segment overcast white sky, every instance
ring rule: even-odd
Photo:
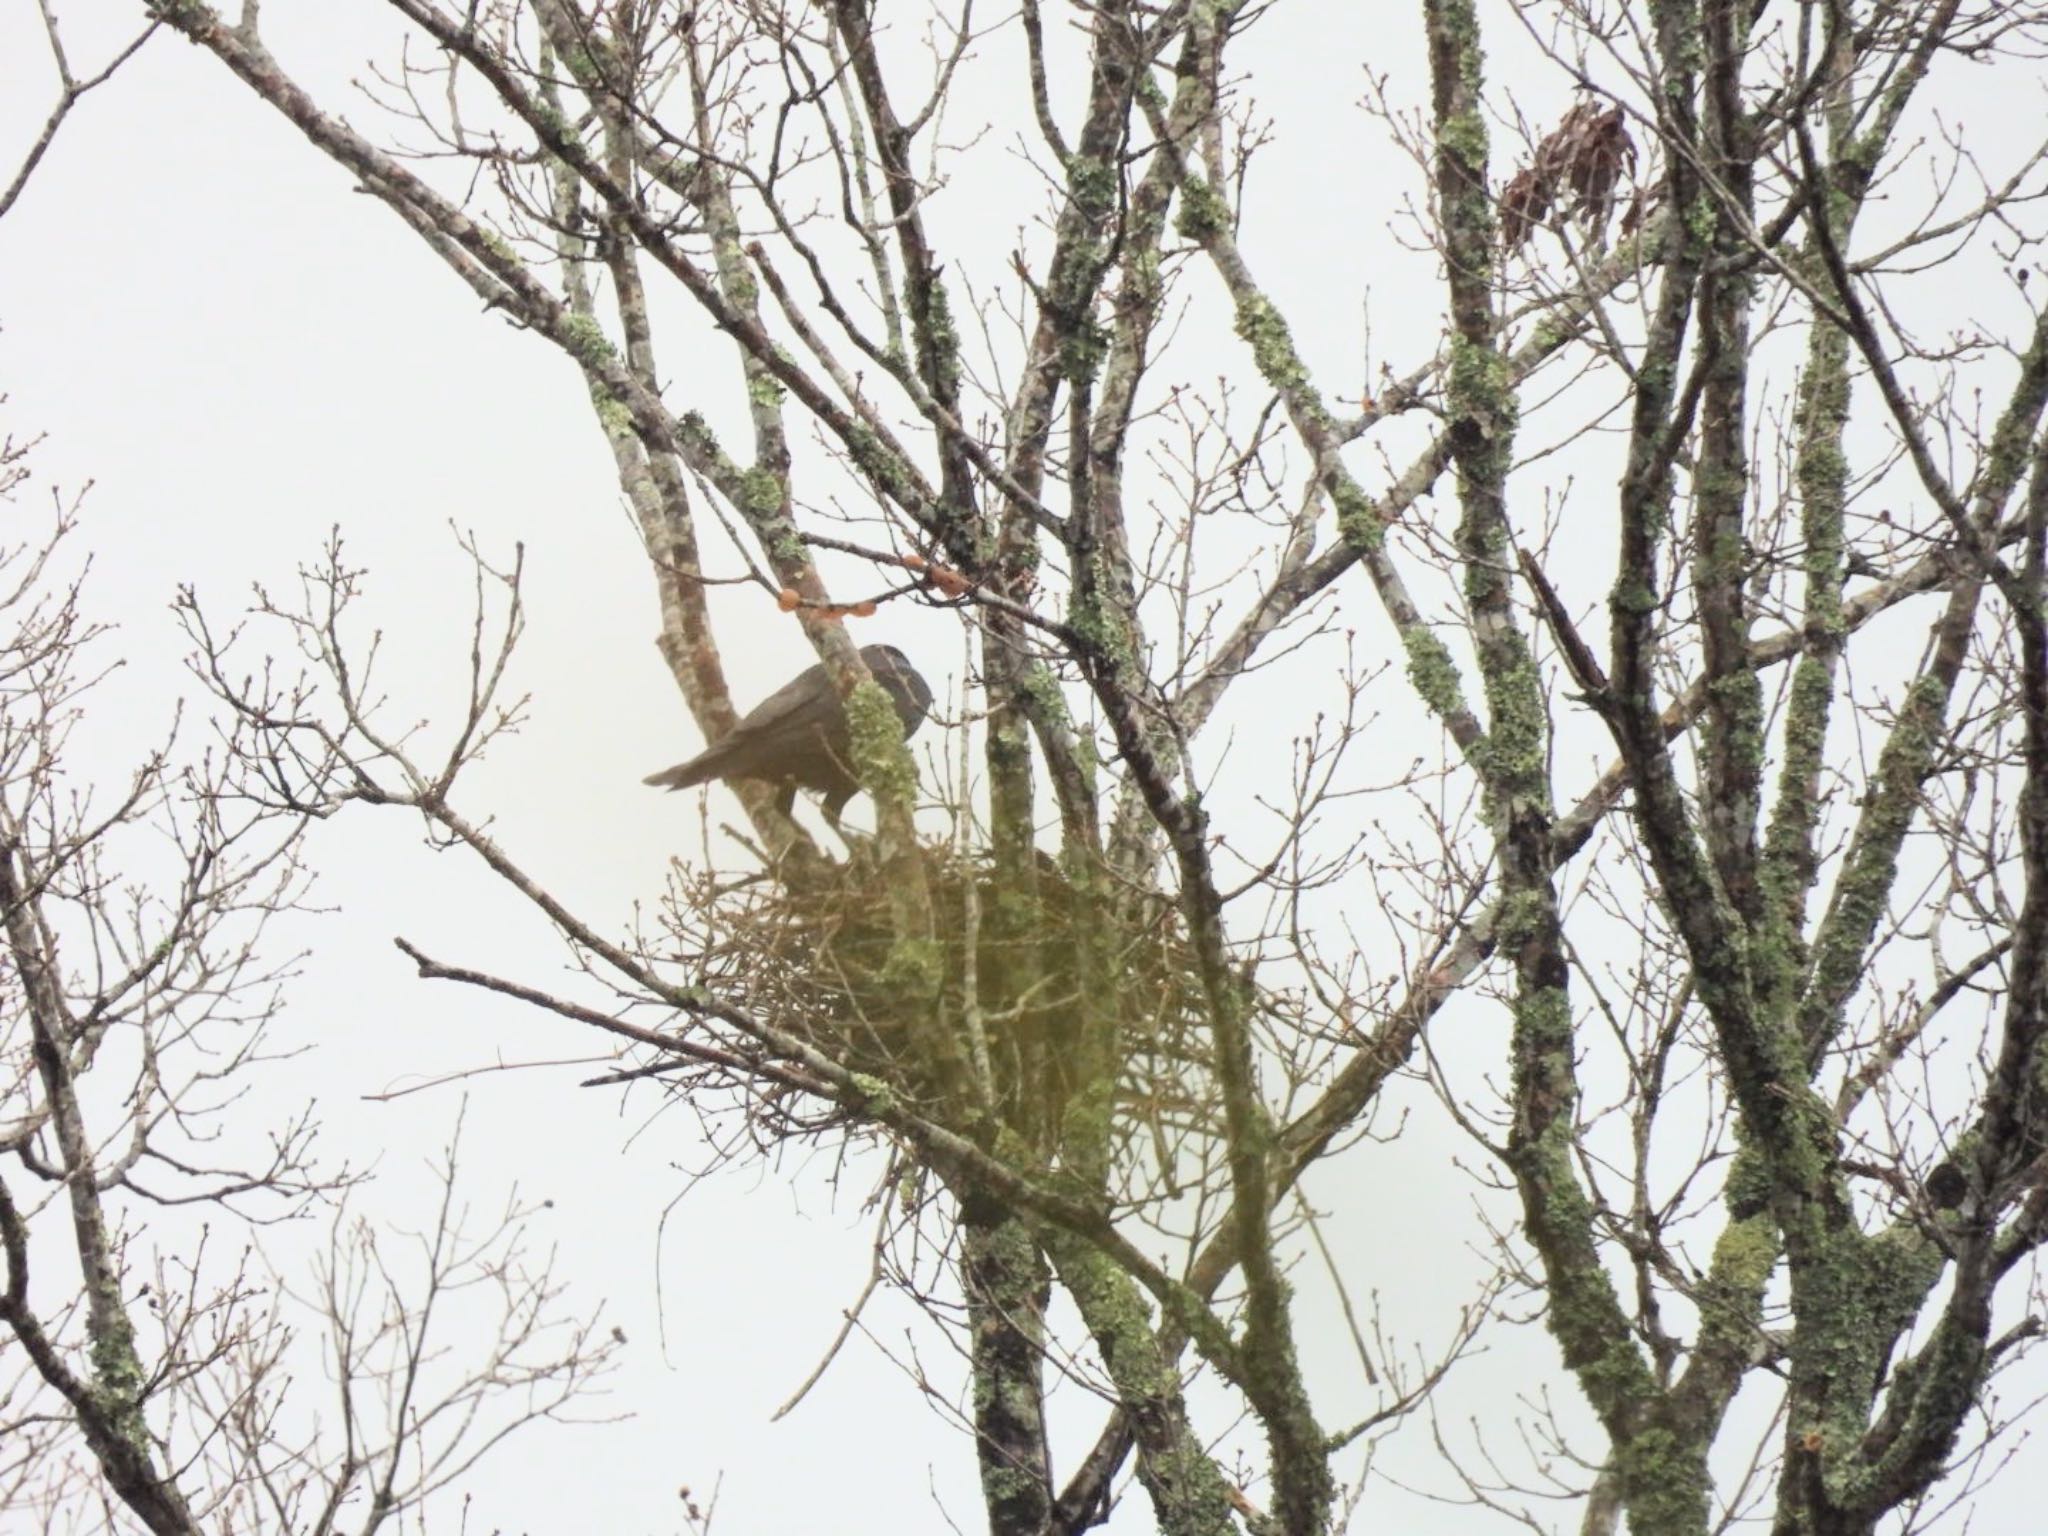
[[[179,582],[226,610],[258,582],[282,587],[336,524],[368,579],[394,693],[430,719],[455,702],[470,600],[452,523],[499,552],[525,542],[531,624],[516,680],[533,698],[531,721],[467,786],[520,862],[601,927],[620,928],[694,836],[694,797],[658,797],[638,780],[697,744],[652,642],[658,626],[647,569],[577,378],[564,360],[485,313],[406,230],[206,57],[166,36],[81,109],[0,235],[0,382],[8,430],[51,434],[34,462],[44,484],[96,480],[82,536],[95,557],[88,602],[121,624],[112,642],[128,660],[87,725],[84,763],[112,777],[157,739],[182,689],[182,639],[167,606]],[[878,1347],[856,1343],[799,1412],[772,1428],[767,1417],[809,1371],[868,1272],[870,1166],[854,1165],[835,1197],[831,1155],[708,1179],[674,1204],[708,1153],[683,1114],[648,1120],[656,1101],[573,1086],[585,1069],[566,1064],[470,1081],[466,1190],[482,1210],[511,1188],[555,1201],[542,1230],[581,1304],[601,1303],[632,1341],[610,1405],[638,1417],[600,1430],[532,1430],[475,1478],[469,1529],[670,1531],[677,1486],[724,1484],[718,1529],[731,1533],[942,1529],[935,1499],[971,1530],[978,1517],[969,1452]],[[294,930],[311,951],[279,1029],[308,1052],[271,1079],[279,1111],[310,1094],[323,1106],[330,1155],[378,1159],[384,1176],[367,1197],[400,1228],[425,1218],[419,1166],[446,1138],[462,1087],[371,1103],[367,1096],[485,1061],[547,1061],[584,1054],[587,1039],[519,1008],[419,982],[389,941],[401,933],[443,959],[548,977],[546,930],[454,856],[435,856],[397,815],[352,817],[315,831],[311,853],[333,914]],[[1427,265],[1388,236],[1398,198],[1418,192],[1411,166],[1373,163],[1358,108],[1366,59],[1414,103],[1426,85],[1409,7],[1311,5],[1281,8],[1246,50],[1280,139],[1251,203],[1261,273],[1285,302],[1372,290],[1376,352],[1401,368],[1432,350],[1440,305]],[[1375,1284],[1404,1336],[1437,1342],[1480,1271],[1450,1131],[1420,1116],[1399,1146],[1363,1147],[1344,1167],[1372,1196],[1368,1209],[1325,1183],[1312,1191],[1338,1207],[1330,1238]],[[273,1],[263,13],[272,48],[333,107],[364,60],[388,49],[386,12],[367,0]],[[48,83],[32,5],[0,5],[0,152],[27,140],[46,105]],[[1501,1399],[1555,1359],[1538,1328],[1510,1332],[1446,1399],[1447,1421]],[[770,622],[729,660],[741,700],[757,699],[806,659],[792,625]],[[947,1344],[891,1298],[867,1322],[900,1362],[915,1353],[944,1393],[960,1383]],[[1351,299],[1301,337],[1325,377],[1359,380],[1360,320]],[[936,682],[958,649],[944,622],[902,619],[865,635],[916,648]],[[1461,1532],[1470,1517],[1379,1485],[1387,1530]],[[1331,1391],[1356,1369],[1334,1325],[1304,1345]],[[2032,1449],[2010,1476],[2021,1487],[2048,1467]],[[83,19],[72,30],[81,60],[98,56]],[[2014,92],[2014,121],[2038,108]]]
[[[97,479],[83,536],[95,554],[89,600],[122,625],[114,642],[130,660],[87,725],[86,762],[114,778],[168,726],[184,647],[168,605],[178,582],[237,607],[257,580],[282,587],[334,524],[371,575],[371,613],[389,631],[393,692],[446,717],[470,598],[451,523],[501,551],[526,541],[533,623],[517,681],[534,695],[532,726],[481,774],[477,789],[528,866],[613,928],[659,890],[665,859],[690,836],[694,797],[661,798],[638,779],[696,745],[652,642],[659,627],[645,566],[574,372],[478,309],[381,206],[364,197],[206,58],[166,36],[79,113],[0,236],[0,373],[9,430],[51,434],[35,465],[46,484]],[[539,1238],[556,1244],[577,1305],[602,1304],[632,1342],[610,1406],[638,1414],[622,1427],[531,1433],[475,1477],[469,1530],[571,1531],[599,1510],[609,1530],[677,1530],[676,1489],[724,1480],[722,1531],[895,1530],[932,1520],[924,1463],[950,1503],[972,1498],[972,1465],[875,1350],[855,1348],[802,1412],[771,1431],[766,1419],[813,1366],[868,1272],[867,1171],[835,1201],[821,1167],[710,1179],[661,1225],[705,1151],[681,1115],[642,1128],[655,1100],[577,1089],[574,1066],[488,1077],[470,1086],[465,1189],[485,1214],[513,1187],[555,1203]],[[312,850],[333,915],[296,931],[312,949],[278,1037],[312,1049],[269,1079],[278,1110],[317,1094],[331,1157],[379,1161],[385,1176],[367,1198],[399,1228],[430,1216],[419,1168],[448,1135],[460,1089],[371,1104],[362,1096],[486,1061],[583,1056],[590,1043],[520,1010],[418,982],[389,940],[401,932],[445,956],[549,970],[543,930],[467,868],[428,852],[412,827],[368,817],[317,829]],[[272,6],[268,17],[282,54],[332,84],[383,40],[379,6],[321,6],[335,29],[291,40],[312,7]],[[0,35],[0,110],[11,145],[44,108],[33,8],[9,3]],[[800,659],[795,635],[737,659],[742,697],[763,693]],[[912,1314],[884,1301],[872,1318],[899,1346]],[[852,1488],[872,1489],[872,1509],[848,1508]]]

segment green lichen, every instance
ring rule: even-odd
[[[1446,397],[1454,412],[1479,416],[1490,437],[1503,438],[1512,431],[1517,415],[1510,363],[1494,345],[1460,336],[1451,341]]]
[[[90,1352],[94,1368],[94,1392],[104,1405],[118,1416],[132,1409],[136,1403],[144,1377],[136,1352],[134,1336],[124,1310],[118,1303],[105,1310],[103,1316],[95,1321]]]
[[[1773,1192],[1770,1166],[1744,1128],[1737,1125],[1738,1146],[1730,1164],[1725,1186],[1725,1201],[1739,1221],[1767,1208]]]
[[[1735,1361],[1750,1357],[1763,1321],[1762,1304],[1765,1290],[1780,1254],[1776,1225],[1767,1212],[1729,1221],[1717,1241],[1708,1275],[1699,1292],[1700,1322],[1699,1353]]]
[[[885,445],[879,436],[866,426],[856,425],[845,434],[844,442],[855,465],[882,494],[898,495],[909,485],[902,463]]]
[[[926,937],[908,936],[899,938],[892,944],[879,979],[880,985],[886,993],[906,1004],[914,1006],[937,995],[945,981],[945,964],[942,946],[936,940]]]
[[[1160,254],[1155,242],[1147,239],[1125,267],[1124,284],[1119,297],[1122,306],[1126,311],[1149,312],[1156,307],[1164,291]]]
[[[1625,1320],[1611,1282],[1594,1255],[1588,1236],[1594,1226],[1593,1210],[1575,1174],[1573,1139],[1575,1086],[1571,1070],[1571,1022],[1568,1001],[1560,988],[1535,987],[1516,997],[1514,1096],[1518,1107],[1510,1152],[1529,1218],[1530,1234],[1543,1260],[1548,1287],[1548,1324],[1565,1362],[1596,1412],[1608,1423],[1629,1415],[1653,1394],[1654,1380]]]
[[[871,679],[859,684],[845,702],[853,767],[861,783],[878,802],[890,799],[907,806],[914,801],[917,781],[915,766],[906,747],[901,720],[887,692]]]
[[[1884,909],[1896,877],[1897,854],[1919,805],[1917,790],[1945,716],[1949,687],[1942,677],[1927,672],[1912,682],[1880,759],[1877,786],[1864,813],[1863,826],[1849,864],[1837,883],[1833,906],[1814,956],[1810,995],[1817,999],[1847,998],[1861,979],[1866,947]],[[1830,1021],[1808,1016],[1802,1030],[1810,1039],[1829,1032]]]
[[[1711,195],[1703,194],[1686,208],[1685,227],[1689,238],[1698,248],[1705,248],[1711,245],[1718,227],[1719,215],[1717,207]]]
[[[850,1075],[850,1086],[862,1098],[859,1107],[871,1112],[886,1114],[894,1108],[896,1103],[894,1091],[886,1082],[867,1074],[856,1072]]]
[[[728,301],[736,309],[751,314],[758,310],[759,285],[752,272],[743,262],[733,260],[729,262],[721,262],[721,286]]]
[[[997,1519],[1015,1516],[1021,1512],[1034,1514],[1045,1505],[1045,1487],[1031,1470],[985,1456],[980,1463],[980,1480],[985,1508]],[[1036,1384],[1019,1377],[1005,1375],[999,1383],[990,1379],[990,1373],[978,1372],[976,1378],[976,1404],[978,1416],[987,1416],[993,1409],[1011,1420],[1037,1406]],[[994,1394],[1002,1393],[1000,1403]]]
[[[1615,1463],[1631,1530],[1646,1533],[1699,1531],[1707,1528],[1710,1506],[1710,1485],[1704,1445],[1691,1436],[1683,1440],[1668,1427],[1647,1424],[1625,1438],[1616,1448]]]
[[[1548,731],[1540,671],[1521,634],[1508,631],[1488,643],[1484,667],[1490,719],[1486,744],[1487,777],[1505,793],[1523,799],[1540,798],[1545,792]]]
[[[959,340],[944,285],[934,277],[926,291],[919,332],[921,349],[925,358],[929,386],[943,402],[957,399],[959,384]]]
[[[1550,315],[1541,320],[1533,329],[1526,344],[1528,349],[1537,356],[1545,356],[1555,351],[1569,341],[1578,333],[1579,327],[1560,316]]]
[[[1832,1503],[1853,1505],[1868,1486],[1872,1468],[1859,1451],[1869,1426],[1870,1391],[1880,1377],[1901,1330],[1909,1324],[1944,1267],[1944,1255],[1916,1229],[1900,1226],[1869,1239],[1850,1223],[1831,1224],[1817,1217],[1788,1231],[1788,1246],[1798,1250],[1792,1273],[1795,1326],[1792,1366],[1796,1388],[1804,1388],[1808,1400],[1793,1431],[1816,1444],[1822,1484]]]
[[[783,507],[783,482],[772,470],[757,466],[741,472],[739,479],[740,509],[752,521],[760,522],[778,517]]]
[[[1470,110],[1449,116],[1437,126],[1438,145],[1470,166],[1484,165],[1488,155],[1489,139],[1483,118],[1477,110]]]
[[[557,56],[572,78],[586,84],[600,83],[601,57],[589,44],[588,36],[582,40],[570,39],[559,51]]]
[[[1091,223],[1103,220],[1114,210],[1118,191],[1118,175],[1114,166],[1097,157],[1077,154],[1070,159],[1067,166],[1069,193],[1077,208]]]
[[[1075,768],[1080,779],[1083,791],[1092,797],[1098,790],[1100,761],[1095,739],[1091,734],[1080,734],[1075,741]]]
[[[1061,1114],[1061,1145],[1066,1148],[1067,1166],[1083,1189],[1098,1186],[1107,1173],[1107,1149],[1115,1143],[1116,1103],[1115,1085],[1104,1074],[1090,1076],[1068,1097]]]
[[[691,410],[678,417],[676,422],[678,439],[686,452],[706,459],[721,456],[723,452],[707,422],[700,412]]]
[[[570,314],[561,323],[562,341],[568,351],[585,368],[594,370],[608,367],[616,361],[616,350],[597,322],[588,315]]]
[[[1052,669],[1042,664],[1033,664],[1024,670],[1020,679],[1020,686],[1036,718],[1064,727],[1071,725],[1064,693]]]
[[[1752,776],[1761,765],[1764,751],[1764,729],[1761,693],[1756,674],[1752,670],[1744,669],[1716,679],[1709,686],[1708,695],[1718,716],[1719,743],[1731,760]]]
[[[1795,668],[1784,730],[1788,755],[1795,754],[1802,761],[1818,762],[1825,746],[1827,727],[1826,705],[1832,694],[1832,683],[1827,669],[1812,656],[1803,656]]]
[[[1240,301],[1236,315],[1236,332],[1251,348],[1255,365],[1263,376],[1275,389],[1292,394],[1307,384],[1309,375],[1295,348],[1285,319],[1263,295],[1251,294]]]
[[[1613,608],[1628,616],[1639,616],[1655,612],[1660,602],[1654,588],[1636,571],[1630,570],[1620,574],[1610,591],[1610,602]]]
[[[1427,626],[1417,623],[1403,628],[1402,639],[1408,660],[1407,677],[1417,694],[1439,718],[1446,718],[1463,711],[1462,682],[1457,666],[1447,647]]]
[[[1349,475],[1340,472],[1334,478],[1330,491],[1340,535],[1349,546],[1369,553],[1381,549],[1385,541],[1385,523],[1376,504]]]
[[[630,409],[615,395],[607,391],[593,394],[593,407],[602,428],[610,437],[617,438],[631,435],[633,431],[633,419]]]
[[[1129,666],[1134,663],[1129,634],[1121,616],[1104,597],[1105,586],[1112,578],[1112,574],[1101,556],[1097,554],[1088,557],[1088,580],[1077,584],[1068,615],[1070,628],[1087,646],[1121,666]]]
[[[543,99],[536,102],[534,108],[535,127],[543,142],[553,148],[566,148],[580,144],[573,125],[553,102]]]
[[[1072,323],[1061,340],[1059,354],[1062,376],[1075,386],[1086,385],[1094,379],[1108,351],[1109,335],[1104,327],[1092,319],[1084,317]]]
[[[1221,194],[1204,178],[1189,175],[1181,184],[1175,228],[1185,238],[1200,244],[1228,230],[1231,224],[1230,209]]]

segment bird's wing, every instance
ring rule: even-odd
[[[744,716],[725,740],[757,735],[796,715],[815,710],[821,699],[836,704],[837,696],[823,662],[807,669],[761,702]]]
[[[827,710],[838,701],[822,663],[806,670],[749,711],[727,735],[693,758],[644,778],[644,784],[676,790],[694,786],[724,776],[735,757],[739,757],[782,724],[801,716],[807,708],[818,711],[821,688],[828,699]]]

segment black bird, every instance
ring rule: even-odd
[[[690,760],[647,777],[643,782],[675,791],[714,780],[759,779],[779,784],[778,807],[788,816],[798,787],[821,792],[823,815],[836,832],[843,808],[860,787],[853,770],[848,726],[841,699],[823,663],[808,668],[749,712],[726,736]],[[899,649],[879,644],[864,647],[860,655],[876,681],[891,697],[906,737],[916,733],[934,698],[928,685]]]

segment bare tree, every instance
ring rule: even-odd
[[[875,832],[839,847],[742,782],[748,829],[674,882],[635,936],[545,889],[464,798],[463,768],[519,719],[505,676],[522,621],[518,564],[476,555],[479,615],[467,700],[434,732],[397,729],[367,678],[360,580],[331,545],[299,593],[233,629],[188,606],[203,672],[237,723],[227,759],[259,817],[403,809],[544,912],[585,967],[580,988],[485,972],[407,942],[423,977],[487,989],[619,1042],[614,1081],[685,1104],[735,1157],[798,1137],[877,1146],[888,1169],[876,1275],[923,1296],[968,1358],[967,1421],[991,1532],[1074,1532],[1111,1519],[1134,1478],[1160,1531],[1317,1533],[1373,1509],[1376,1441],[1429,1422],[1444,1496],[1534,1529],[1692,1533],[1740,1522],[1829,1536],[1960,1520],[2025,1425],[1996,1390],[2040,1331],[2048,901],[2048,327],[2027,293],[2048,143],[1960,133],[1947,100],[2038,84],[2043,7],[1955,1],[1378,6],[1427,64],[1411,79],[1368,66],[1355,136],[1277,182],[1258,96],[1290,87],[1259,43],[1286,13],[1215,0],[1042,9],[639,0],[385,0],[398,34],[366,118],[315,98],[266,44],[258,13],[165,0],[137,11],[195,43],[384,204],[488,307],[578,368],[644,543],[674,682],[705,739],[733,728],[715,588],[738,583],[801,627],[842,694]],[[1325,1246],[1317,1208],[1414,1078],[1472,1144],[1497,1272],[1421,1362],[1352,1304],[1374,1281]],[[1415,355],[1332,378],[1330,357],[1383,253],[1361,249],[1358,293],[1291,295],[1261,274],[1324,210],[1260,211],[1368,165],[1433,286]],[[946,717],[943,783],[923,779],[848,627],[888,604],[945,609],[972,644],[971,690]],[[1469,1347],[1539,1313],[1569,1386],[1456,1436],[1426,1410]],[[1352,1318],[1358,1365],[1335,1383],[1306,1347],[1304,1297],[1321,1290]],[[1056,1467],[1047,1382],[1082,1380],[1092,1451]],[[683,312],[715,326],[724,360],[689,357]]]
[[[297,956],[278,956],[273,920],[303,907],[302,816],[269,808],[241,782],[256,733],[234,719],[201,751],[182,750],[175,731],[111,793],[89,789],[67,747],[113,662],[71,555],[84,493],[61,497],[40,536],[20,499],[32,446],[0,444],[0,496],[14,541],[0,551],[0,891],[5,987],[0,997],[0,1444],[0,1485],[9,1514],[49,1531],[375,1531],[457,1481],[506,1435],[538,1419],[576,1417],[619,1342],[568,1312],[561,1286],[524,1236],[531,1212],[515,1204],[483,1224],[457,1196],[455,1142],[437,1171],[444,1198],[427,1230],[412,1237],[349,1206],[357,1176],[318,1159],[310,1111],[268,1124],[254,1089],[282,1053],[272,1023]],[[261,1229],[325,1205],[333,1210],[329,1246],[305,1279],[274,1270],[257,1240]]]

